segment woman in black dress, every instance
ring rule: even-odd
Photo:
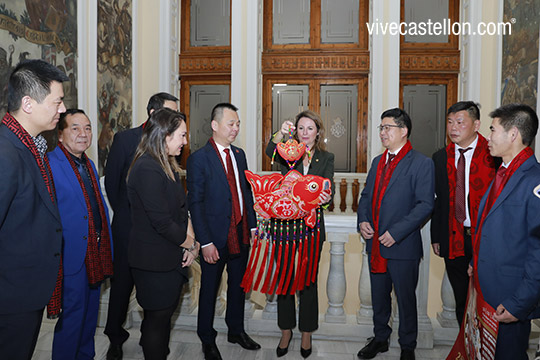
[[[175,158],[187,142],[187,132],[184,114],[165,108],[153,112],[145,127],[131,167],[128,173],[127,186],[133,224],[131,231],[128,252],[128,258],[136,288],[136,298],[145,312],[141,327],[141,343],[145,359],[166,359],[170,334],[171,318],[178,304],[182,288],[188,278],[187,268],[198,255],[198,244],[195,240],[188,216],[184,193],[179,174],[180,169]]]
[[[294,139],[307,145],[308,149],[302,159],[295,164],[294,169],[304,175],[317,175],[329,179],[332,183],[332,193],[322,192],[319,198],[319,204],[324,205],[331,201],[334,191],[334,154],[326,151],[324,127],[319,115],[312,111],[308,110],[300,113],[296,116],[295,123],[286,120],[282,125],[280,130],[274,134],[266,149],[266,154],[272,158],[278,143],[289,138],[289,134],[293,130]],[[317,279],[298,293],[299,301],[299,329],[302,334],[301,339],[301,355],[305,358],[311,354],[311,335],[318,327],[318,304]],[[278,295],[278,325],[282,332],[282,336],[276,351],[278,357],[284,356],[287,352],[292,335],[292,330],[296,325],[295,307],[296,307],[295,295],[291,295],[288,290],[286,295]],[[275,159],[280,162],[282,175],[286,174],[290,170],[287,161],[276,155]],[[324,218],[321,210],[320,249],[325,238]],[[320,258],[314,260],[318,262]]]

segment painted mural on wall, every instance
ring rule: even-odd
[[[77,107],[77,23],[77,0],[0,0],[0,117],[7,111],[7,88],[10,73],[21,60],[30,59],[43,59],[55,65],[68,75],[71,81],[64,83],[65,103],[67,107]],[[56,131],[45,133],[50,149],[56,145]]]
[[[525,1],[517,0],[504,0],[504,22],[512,22],[512,35],[503,35],[501,104],[516,103],[524,103],[536,110],[537,96],[537,90],[539,46],[540,0],[529,0]]]
[[[98,123],[98,159],[99,173],[103,176],[103,171],[112,141],[115,133],[130,128],[132,123],[132,0],[98,0],[98,57],[97,61],[98,71],[97,89],[99,122]]]

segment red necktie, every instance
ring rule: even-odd
[[[239,198],[237,190],[235,175],[232,160],[230,154],[230,149],[226,148],[228,149],[224,149],[226,156],[227,174],[227,178],[229,185],[232,197],[233,209],[234,223],[237,225],[242,219],[240,207]]]
[[[501,165],[498,170],[496,174],[495,179],[489,194],[488,197],[485,209],[484,211],[485,211],[489,212],[495,201],[498,193],[499,193],[499,188],[503,182],[505,178],[508,168]]]
[[[460,158],[459,156],[456,172],[455,202],[455,217],[459,223],[463,223],[466,218],[466,211],[465,207],[466,205],[465,182],[465,160],[464,153],[471,149],[470,147],[465,149],[458,149],[460,153]]]
[[[386,163],[383,168],[381,175],[381,179],[379,181],[379,185],[377,191],[377,205],[379,202],[379,198],[380,198],[383,185],[386,174],[391,162],[394,158],[397,155],[388,153],[388,158]]]

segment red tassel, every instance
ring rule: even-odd
[[[320,247],[320,227],[318,223],[317,230],[316,249],[313,260],[314,262],[314,270],[312,276],[312,280],[311,278],[312,283],[316,282],[316,279],[319,261]]]
[[[301,270],[299,278],[298,286],[297,287],[297,291],[303,290],[304,286],[305,288],[305,283],[304,279],[306,275],[307,261],[308,260],[307,251],[309,245],[308,234],[306,234],[305,238],[305,242],[303,248],[301,261],[302,263]],[[300,252],[299,254],[299,260],[300,258]]]
[[[248,283],[249,288],[246,292],[250,291],[251,288],[253,284],[253,280],[256,272],[257,272],[257,264],[258,264],[262,246],[262,241],[260,238],[257,242],[257,246],[251,254],[256,253],[254,263],[252,263],[252,265],[250,269],[250,273]],[[258,270],[261,271],[261,269]]]
[[[260,265],[258,274],[257,279],[253,288],[256,292],[259,288],[259,286],[262,279],[263,274],[265,273],[266,267],[266,263],[268,256],[268,242],[270,241],[266,240],[262,246],[263,248],[264,246],[264,250],[261,250],[263,257],[261,261],[261,265]]]
[[[249,292],[249,289],[251,286],[249,279],[251,277],[251,273],[255,256],[255,251],[258,247],[260,241],[259,236],[257,231],[255,238],[254,251],[251,252],[249,261],[241,283],[241,287],[243,288],[246,293]]]
[[[314,259],[315,251],[315,235],[312,231],[309,244],[308,253],[308,263],[307,272],[305,280],[305,286],[309,286],[311,282],[312,274],[313,274],[315,258]]]
[[[271,280],[274,261],[275,251],[277,245],[274,241],[268,240],[268,246],[272,246],[271,255],[269,259],[268,260],[268,268],[263,286],[261,292],[265,294],[269,293],[269,287]]]
[[[279,241],[279,245],[277,258],[276,267],[273,277],[271,285],[269,291],[269,293],[275,293],[276,291],[276,284],[280,271],[281,266],[281,262],[283,246],[283,242]],[[274,240],[275,246],[277,246],[276,241],[277,240]]]
[[[292,253],[291,260],[291,264],[289,272],[288,271],[286,282],[284,288],[284,293],[285,295],[287,293],[287,289],[289,289],[289,285],[291,282],[292,275],[294,272],[295,257],[296,243],[294,239],[292,241],[292,248],[291,255]]]
[[[298,255],[296,265],[295,278],[293,284],[291,288],[291,294],[294,294],[298,287],[299,280],[301,272],[302,264],[302,251],[305,245],[304,243],[305,241],[305,234],[304,236],[300,236],[298,247]]]
[[[278,289],[276,293],[279,295],[285,294],[282,292],[284,281],[286,276],[284,275],[286,274],[289,262],[288,260],[289,248],[289,243],[290,242],[286,241],[285,250],[285,254],[283,264],[283,271],[281,271],[279,284]]]

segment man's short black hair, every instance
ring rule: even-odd
[[[211,116],[211,121],[215,120],[217,121],[221,120],[221,118],[223,115],[223,111],[224,109],[228,109],[237,112],[238,108],[235,106],[229,103],[220,103],[216,105],[215,105],[212,111]]]
[[[50,86],[53,81],[61,83],[65,81],[69,81],[69,79],[61,70],[49,63],[43,60],[24,60],[17,65],[10,76],[8,86],[8,112],[13,112],[20,109],[22,97],[29,96],[40,104],[50,93]]]
[[[60,114],[60,116],[59,121],[57,125],[58,131],[60,131],[64,130],[67,126],[67,116],[70,115],[78,114],[79,113],[84,115],[87,116],[84,110],[80,109],[70,108],[72,109],[67,109],[65,112]]]
[[[400,108],[395,108],[384,111],[381,116],[381,120],[387,117],[393,118],[396,124],[397,125],[401,127],[406,127],[408,131],[407,136],[407,138],[409,138],[412,130],[412,125],[411,120],[409,116],[406,111]]]
[[[514,125],[517,128],[521,135],[523,145],[527,146],[531,145],[538,130],[539,122],[537,114],[530,106],[523,104],[507,104],[496,109],[488,115],[492,118],[499,118],[499,122],[505,131],[509,131]]]
[[[151,112],[159,109],[163,108],[164,102],[167,101],[172,101],[176,102],[180,99],[168,93],[164,92],[153,94],[150,98],[147,105],[147,115],[150,116]]]
[[[472,101],[461,101],[454,104],[448,109],[447,114],[448,115],[459,112],[460,111],[466,110],[473,121],[476,120],[480,120],[480,109],[479,111],[480,106],[479,104]]]

